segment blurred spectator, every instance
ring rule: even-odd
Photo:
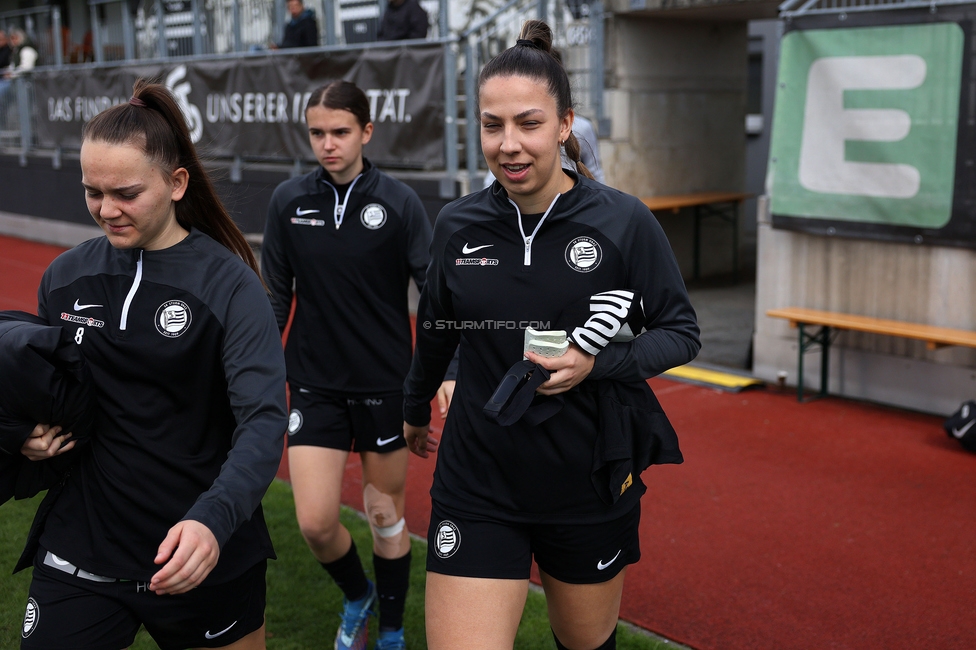
[[[291,19],[285,26],[283,41],[277,47],[283,49],[287,48],[310,47],[319,45],[319,34],[316,20],[312,9],[304,7],[302,0],[288,0],[287,6]]]
[[[9,42],[9,59],[6,66],[0,67],[0,129],[5,129],[7,121],[7,111],[11,102],[11,80],[22,73],[33,69],[37,59],[37,51],[28,43],[25,33],[20,29],[14,28],[10,33]]]
[[[10,31],[10,41],[13,48],[12,57],[12,65],[7,77],[14,77],[18,76],[22,73],[33,69],[37,61],[38,55],[37,51],[29,42],[24,31],[18,28],[16,28]]]
[[[13,51],[5,32],[0,29],[0,129],[5,128],[7,107],[6,102],[6,97],[11,82],[8,78],[9,72],[9,68],[11,67]]]
[[[377,33],[377,39],[390,41],[394,40],[417,39],[426,38],[429,24],[428,16],[417,0],[389,0],[383,15]]]
[[[5,32],[0,29],[0,72],[10,66],[12,58],[12,48]]]

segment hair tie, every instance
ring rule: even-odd
[[[538,47],[534,41],[526,39],[518,39],[516,42],[516,46],[523,46],[530,47],[538,49]]]
[[[145,107],[148,105],[144,101],[139,98],[133,96],[129,99],[129,103],[134,106],[141,107]]]

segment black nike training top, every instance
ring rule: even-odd
[[[700,347],[697,321],[668,241],[652,213],[635,198],[565,170],[576,181],[573,189],[557,198],[537,226],[521,221],[518,209],[498,182],[445,206],[435,222],[428,281],[420,301],[415,355],[405,385],[405,420],[412,425],[425,426],[430,420],[430,402],[460,341],[457,384],[440,445],[431,495],[438,501],[466,512],[483,513],[513,521],[559,523],[607,521],[631,509],[646,488],[638,477],[612,507],[600,499],[590,480],[598,428],[597,394],[592,385],[603,378],[636,383],[694,359]],[[596,293],[621,289],[638,291],[643,298],[646,331],[630,342],[610,344],[597,355],[591,375],[566,395],[563,409],[537,427],[520,421],[508,427],[491,423],[483,414],[484,406],[508,369],[522,358],[524,329],[555,329],[563,310]]]
[[[278,185],[269,205],[262,249],[262,273],[270,290],[278,326],[283,330],[289,318],[293,294],[298,298],[285,352],[289,381],[305,389],[364,396],[399,392],[409,367],[412,346],[407,288],[411,275],[420,290],[424,286],[431,233],[430,223],[420,199],[411,188],[377,169],[364,158],[364,170],[341,196],[324,167]]]
[[[161,567],[152,562],[170,527],[185,519],[197,520],[211,529],[222,549],[218,563],[203,584],[218,584],[242,574],[259,560],[275,556],[259,503],[278,470],[287,420],[284,364],[279,335],[267,296],[256,274],[238,257],[200,231],[192,230],[184,240],[164,250],[115,249],[104,236],[88,241],[58,257],[45,272],[38,292],[39,316],[70,331],[91,367],[100,410],[90,445],[70,474],[49,516],[40,543],[45,549],[96,575],[147,582]]]

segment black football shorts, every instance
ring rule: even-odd
[[[158,595],[149,590],[146,582],[111,579],[87,573],[42,549],[36,559],[22,631],[22,649],[109,649],[128,648],[142,624],[162,650],[176,650],[225,646],[241,639],[264,625],[266,593],[266,561],[262,560],[238,577],[220,585],[201,586],[180,595]]]
[[[616,576],[627,565],[640,560],[639,529],[640,503],[617,519],[601,523],[550,524],[540,523],[516,523],[503,521],[489,515],[475,515],[455,510],[433,500],[428,535],[427,571],[454,576],[505,579],[529,579],[533,556],[542,571],[560,581],[572,584],[593,584],[605,582]]]
[[[313,392],[291,384],[288,446],[308,445],[349,451],[386,453],[404,448],[406,444],[403,434],[403,392],[364,398],[332,393],[326,394]]]

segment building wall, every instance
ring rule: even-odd
[[[617,15],[609,21],[607,98],[612,130],[600,151],[610,176],[610,184],[626,192],[640,196],[715,190],[739,190],[744,184],[744,129],[747,32],[745,23],[709,23]]]
[[[608,137],[601,133],[601,157],[609,185],[636,196],[649,196],[719,190],[743,191],[745,182],[745,140],[744,131],[747,49],[747,22],[705,22],[616,14],[607,23],[607,110],[612,126]],[[726,224],[718,220],[705,221],[702,234],[702,276],[731,270],[731,235]],[[683,273],[690,276],[692,229],[690,210],[675,215],[658,214],[676,252]]]
[[[760,201],[758,239],[757,298],[753,373],[762,380],[775,381],[779,372],[785,372],[789,385],[797,384],[797,330],[790,328],[785,320],[767,318],[766,310],[778,307],[797,306],[971,330],[976,329],[976,250],[819,236],[772,228],[767,213],[767,200]],[[956,347],[927,350],[924,343],[900,338],[842,331],[831,347],[829,390],[835,394],[948,416],[961,402],[976,396],[976,350]],[[805,357],[805,383],[808,388],[819,388],[820,358],[819,348]]]

